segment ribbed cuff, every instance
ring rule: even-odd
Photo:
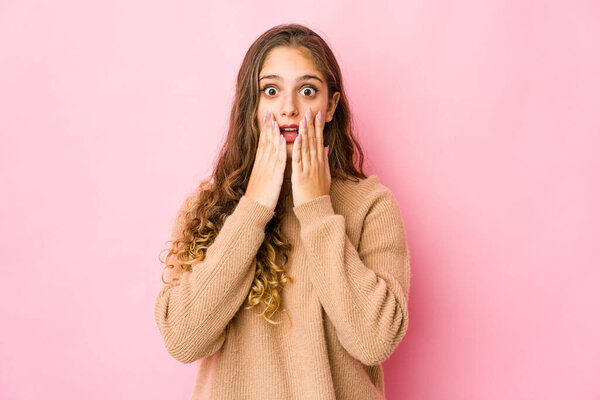
[[[240,199],[238,203],[234,212],[242,214],[242,215],[247,222],[252,224],[264,226],[272,219],[275,213],[275,211],[249,197],[243,195]]]
[[[293,208],[296,215],[302,226],[307,226],[321,221],[325,216],[335,215],[335,212],[332,206],[330,195],[323,195],[305,202]]]

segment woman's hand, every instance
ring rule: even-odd
[[[294,206],[296,206],[320,196],[329,194],[331,180],[328,157],[328,148],[323,148],[323,135],[324,123],[320,110],[314,118],[310,107],[299,126],[300,138],[294,142],[292,153],[292,174],[291,178]]]
[[[263,119],[259,138],[259,142],[253,167],[245,195],[250,198],[274,210],[276,208],[280,193],[287,159],[286,147],[286,143],[283,137],[280,133],[279,128],[276,122],[272,117],[270,110]]]

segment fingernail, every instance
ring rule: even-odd
[[[322,120],[321,111],[319,111],[316,116],[316,118],[318,122],[322,122]]]
[[[271,115],[271,112],[269,111],[267,111],[266,118],[269,119],[270,119]]]
[[[264,125],[266,121],[267,116],[265,114],[262,119],[262,124]]]
[[[307,113],[307,115],[308,119],[312,118],[313,115],[311,107],[309,107]]]
[[[298,143],[301,143],[302,139],[302,134],[299,134],[298,137]]]
[[[305,128],[306,126],[306,116],[301,120],[301,124],[302,128]]]

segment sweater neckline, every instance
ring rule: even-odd
[[[280,192],[279,203],[285,206],[286,210],[291,210],[293,207],[293,195],[292,190],[291,179],[284,178],[281,188]]]

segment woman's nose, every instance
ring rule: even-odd
[[[298,115],[298,108],[296,102],[295,93],[288,93],[282,97],[282,102],[280,111],[282,116],[285,116],[289,118]]]

